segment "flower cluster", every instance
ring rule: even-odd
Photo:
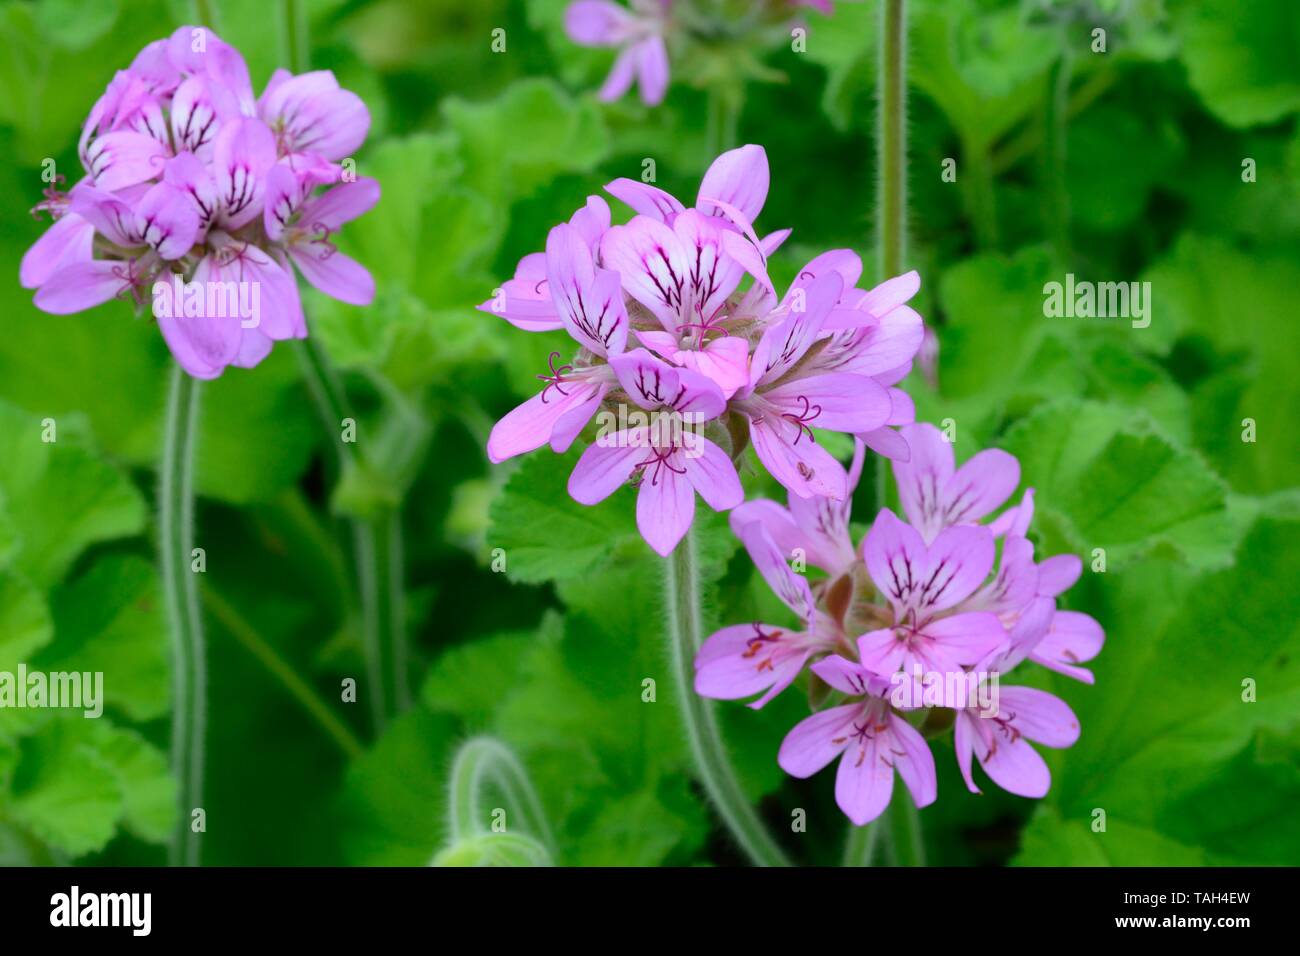
[[[479,307],[529,331],[565,329],[576,342],[577,354],[567,361],[554,352],[540,392],[497,422],[488,441],[488,455],[495,463],[548,444],[563,453],[601,410],[636,408],[652,416],[676,416],[697,427],[659,429],[643,423],[602,434],[584,451],[571,476],[568,490],[579,503],[596,504],[629,480],[638,486],[637,523],[644,538],[659,554],[669,554],[693,522],[696,491],[715,510],[731,509],[744,499],[734,463],[750,444],[767,470],[797,498],[843,500],[850,493],[843,467],[815,441],[814,428],[848,433],[889,458],[907,458],[907,445],[894,428],[915,421],[914,404],[897,385],[908,373],[925,334],[921,317],[906,304],[920,286],[916,272],[896,277],[869,291],[857,288],[863,263],[850,249],[825,252],[806,264],[783,296],[778,297],[767,272],[767,258],[790,234],[786,229],[759,238],[753,226],[767,198],[770,171],[765,150],[750,144],[723,154],[710,166],[691,209],[663,189],[622,178],[604,188],[636,213],[625,225],[611,225],[610,207],[597,195],[549,234],[545,251],[521,259],[514,277]]]
[[[859,826],[880,815],[891,800],[896,770],[919,807],[936,799],[936,768],[925,735],[952,727],[957,762],[970,791],[978,792],[972,773],[972,757],[998,786],[1025,797],[1043,797],[1051,784],[1048,767],[1028,741],[1056,748],[1070,747],[1080,734],[1076,717],[1064,702],[1041,689],[997,686],[1001,676],[1027,659],[1089,684],[1094,677],[1081,665],[1100,653],[1103,629],[1088,615],[1056,608],[1056,598],[1078,579],[1083,566],[1073,554],[1037,561],[1026,533],[1034,511],[1033,489],[987,524],[982,522],[1011,497],[1020,479],[1017,459],[1001,450],[985,450],[955,469],[952,446],[933,425],[917,424],[901,429],[912,455],[892,464],[906,523],[882,508],[857,551],[849,536],[849,500],[789,498],[789,508],[767,499],[748,502],[732,511],[731,523],[766,581],[800,620],[800,631],[756,622],[727,627],[707,638],[696,659],[696,692],[717,699],[757,698],[750,706],[761,707],[809,668],[817,698],[837,691],[843,700],[801,721],[786,737],[777,757],[783,770],[807,778],[838,757],[836,803]],[[790,567],[791,556],[813,565],[827,574],[813,583]],[[864,458],[860,445],[845,480],[855,486]]]
[[[162,334],[179,364],[195,378],[215,378],[229,365],[253,367],[268,354],[274,341],[307,336],[293,265],[320,291],[348,303],[367,304],[374,295],[373,281],[366,269],[337,250],[331,238],[343,224],[368,211],[380,197],[376,181],[357,177],[344,161],[364,142],[371,121],[365,104],[325,70],[295,75],[278,69],[256,99],[242,55],[205,28],[188,26],[143,48],[128,68],[118,72],[89,113],[79,141],[79,155],[86,174],[66,193],[54,182],[33,212],[49,212],[54,223],[23,257],[20,278],[24,287],[35,289],[35,304],[44,311],[65,315],[128,296],[140,307],[149,297]]]
[[[664,99],[669,81],[668,39],[678,37],[713,37],[766,26],[785,24],[803,8],[815,9],[826,15],[833,13],[833,0],[754,0],[744,5],[745,15],[712,23],[709,14],[677,0],[629,0],[630,7],[610,0],[575,0],[565,10],[564,27],[571,40],[583,46],[613,48],[619,51],[610,72],[598,93],[600,99],[607,102],[619,99],[636,83],[641,100],[648,106],[658,105]]]

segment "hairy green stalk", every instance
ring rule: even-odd
[[[702,642],[701,597],[695,536],[693,527],[666,560],[666,626],[672,670],[682,718],[699,778],[723,822],[740,848],[755,866],[788,866],[789,862],[766,828],[740,787],[720,733],[712,702],[694,692],[694,657]]]
[[[172,370],[167,401],[159,489],[160,568],[171,638],[173,687],[172,712],[171,763],[177,782],[177,817],[169,849],[169,863],[174,866],[198,866],[200,858],[200,835],[192,829],[192,811],[202,807],[206,705],[206,654],[196,575],[192,565],[194,531],[193,468],[198,422],[199,384],[177,365]]]
[[[448,846],[436,855],[431,866],[482,865],[515,866],[550,866],[555,858],[555,842],[539,798],[523,765],[506,745],[494,738],[483,736],[469,739],[459,748],[453,761],[448,790],[447,811]],[[484,800],[489,791],[497,794],[506,806],[497,808]],[[518,817],[517,827],[512,820],[511,813]]]
[[[888,825],[888,849],[893,865],[903,867],[925,867],[925,854],[919,812],[910,792],[897,781],[886,814]]]
[[[347,757],[355,759],[364,753],[364,746],[321,697],[267,641],[260,636],[255,628],[241,616],[235,607],[210,587],[204,590],[203,603],[214,619],[264,667],[315,721]]]
[[[906,0],[882,0],[881,7],[879,97],[879,199],[878,278],[882,280],[903,273],[906,253],[907,148],[906,133]],[[917,866],[924,864],[919,817],[910,796],[902,786],[896,786],[886,817],[891,851],[896,865]],[[845,853],[845,860],[869,858],[874,834],[863,834],[856,827]],[[885,460],[880,458],[876,473],[876,500],[879,508],[885,506],[887,489]]]
[[[351,520],[352,535],[372,723],[377,734],[382,731],[392,717],[410,706],[405,604],[404,564],[400,509],[391,509],[377,515]],[[318,412],[332,438],[335,457],[333,472],[336,478],[359,464],[355,446],[343,438],[343,420],[351,418],[346,394],[321,341],[311,336],[299,343],[300,364]],[[284,0],[280,9],[281,51],[292,71],[301,72],[309,67],[308,24],[303,0]]]
[[[868,867],[873,865],[873,860],[879,840],[880,828],[878,821],[873,821],[864,826],[850,825],[846,841],[841,865],[845,867]]]

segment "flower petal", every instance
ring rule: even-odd
[[[785,772],[797,778],[807,778],[821,770],[846,748],[848,742],[846,733],[863,710],[861,703],[852,703],[818,712],[799,722],[784,738],[778,754],[778,763]]]

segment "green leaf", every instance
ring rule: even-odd
[[[89,722],[78,716],[48,721],[41,733],[24,741],[21,757],[14,776],[11,801],[7,815],[46,844],[73,857],[102,849],[113,836],[123,805],[123,793],[115,768],[90,741],[91,733],[85,725]]]
[[[53,633],[50,613],[40,592],[20,577],[10,573],[0,572],[0,671],[14,671],[18,663],[30,661],[33,654],[48,643]]]
[[[1300,7],[1289,0],[1183,0],[1174,7],[1176,28],[1182,38],[1182,57],[1187,69],[1189,82],[1211,111],[1231,126],[1246,126],[1274,122],[1300,108]]]
[[[567,481],[576,459],[573,455],[558,456],[545,447],[525,458],[492,506],[488,546],[505,549],[506,573],[512,581],[530,583],[569,578],[586,573],[618,549],[632,546],[637,536],[629,502],[621,493],[596,506],[583,506],[568,496]]]
[[[93,543],[139,533],[144,525],[144,501],[123,472],[97,457],[79,438],[77,421],[63,420],[55,442],[42,441],[43,419],[0,401],[0,460],[6,464],[0,471],[0,496],[22,544],[13,565],[38,585],[48,586],[58,579],[80,552]]]
[[[99,755],[111,768],[116,777],[122,797],[121,825],[139,838],[151,843],[162,844],[168,839],[177,813],[176,784],[164,755],[136,732],[114,727],[101,719],[94,723],[94,740]]]
[[[454,97],[444,101],[442,109],[449,125],[461,137],[467,184],[480,194],[508,202],[528,195],[561,172],[590,171],[606,156],[610,144],[597,104],[589,100],[575,101],[551,80],[531,79],[512,84],[499,98],[485,103],[470,103]]]
[[[1300,796],[1300,595],[1291,584],[1300,573],[1300,554],[1294,546],[1300,518],[1271,516],[1265,509],[1243,540],[1234,567],[1198,576],[1165,560],[1150,560],[1117,574],[1096,575],[1097,598],[1088,608],[1107,628],[1106,648],[1093,663],[1096,687],[1055,681],[1078,715],[1084,733],[1077,745],[1059,755],[1050,802],[1028,832],[1020,861],[1031,864],[1109,862],[1121,864],[1284,863],[1293,859],[1300,836],[1289,809]],[[1097,809],[1106,811],[1107,832],[1093,833],[1090,824]],[[1255,700],[1244,690],[1253,685]]]
[[[1159,432],[1144,414],[1092,402],[1062,401],[1043,406],[1008,430],[1004,447],[1020,458],[1023,485],[1035,487],[1038,519],[1057,529],[1070,549],[1088,556],[1096,547],[1105,549],[1108,570],[1113,571],[1157,549],[1169,551],[1200,568],[1221,567],[1231,559],[1230,521],[1225,509],[1225,486],[1197,454],[1178,446]]]
[[[424,866],[430,862],[446,831],[445,811],[448,764],[455,731],[454,719],[415,709],[394,721],[373,748],[349,769],[339,803],[343,821],[342,837],[344,855],[351,865]]]
[[[1140,340],[1152,351],[1161,351],[1183,336],[1213,343],[1221,354],[1245,353],[1255,363],[1255,373],[1242,392],[1231,419],[1220,422],[1220,431],[1203,435],[1206,447],[1238,490],[1256,492],[1274,491],[1297,484],[1300,434],[1291,422],[1292,410],[1300,406],[1300,377],[1294,373],[1294,351],[1279,344],[1292,341],[1294,333],[1294,293],[1300,285],[1300,255],[1295,244],[1272,244],[1246,250],[1221,239],[1185,234],[1180,238],[1171,254],[1142,276],[1150,282],[1157,307],[1150,330],[1158,335]],[[1244,419],[1255,422],[1255,442],[1243,441]]]
[[[103,672],[106,703],[119,708],[133,720],[148,720],[166,714],[170,699],[169,645],[157,572],[149,562],[134,556],[113,556],[102,558],[82,576],[55,589],[51,598],[55,622],[55,641],[38,658],[42,669]]]

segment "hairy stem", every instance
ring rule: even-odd
[[[486,806],[482,800],[488,787],[493,787],[507,805],[506,830],[511,828],[509,812],[519,816],[519,830],[534,837],[553,854],[554,840],[539,798],[524,767],[508,747],[492,737],[475,737],[462,744],[453,761],[448,796],[448,831],[453,845],[489,832],[495,808]]]
[[[161,574],[171,636],[173,686],[171,760],[178,787],[178,816],[170,845],[169,860],[172,866],[198,866],[200,857],[199,835],[191,827],[192,812],[202,806],[206,704],[206,655],[197,581],[192,565],[194,508],[193,493],[193,466],[198,420],[199,384],[177,365],[173,367],[166,409],[164,444],[160,466],[159,517]]]
[[[886,813],[889,836],[888,846],[893,865],[903,867],[925,867],[925,854],[918,808],[906,788],[896,783],[892,798]]]
[[[350,729],[341,721],[320,696],[239,613],[235,607],[209,587],[204,592],[202,601],[216,621],[267,669],[269,673],[278,681],[349,758],[356,758],[364,754],[364,747]]]
[[[906,108],[906,17],[905,0],[881,0],[881,41],[879,91],[880,102],[879,165],[880,211],[879,278],[883,280],[901,273],[906,252],[906,197],[907,175]],[[908,794],[899,785],[887,811],[891,847],[898,865],[923,865],[923,855],[917,811]],[[845,852],[845,863],[851,865],[851,859],[869,860],[875,827],[865,834],[867,828],[854,828]],[[879,458],[876,476],[877,508],[885,507],[887,488],[885,459]]]
[[[1062,263],[1068,264],[1071,258],[1069,189],[1066,176],[1069,98],[1073,67],[1072,51],[1067,46],[1050,72],[1048,97],[1044,118],[1043,174],[1046,194],[1044,203],[1048,234]]]
[[[369,517],[350,520],[372,723],[378,734],[391,718],[410,705],[404,599],[404,566],[400,511],[393,510]],[[309,337],[299,344],[300,365],[319,414],[332,439],[335,452],[333,473],[340,476],[350,467],[359,466],[354,444],[343,439],[343,422],[351,417],[345,394],[320,340]]]
[[[906,140],[906,16],[904,0],[881,0],[881,41],[879,85],[878,180],[878,278],[882,280],[902,273],[906,250],[907,147]]]
[[[694,692],[694,658],[702,641],[701,598],[694,531],[693,527],[666,560],[666,634],[670,643],[670,658],[682,716],[697,771],[707,793],[722,820],[743,852],[756,866],[788,866],[789,862],[764,825],[740,787],[720,733],[712,703]]]
[[[880,831],[879,821],[874,821],[864,826],[850,825],[841,865],[847,867],[867,867],[872,865]]]

